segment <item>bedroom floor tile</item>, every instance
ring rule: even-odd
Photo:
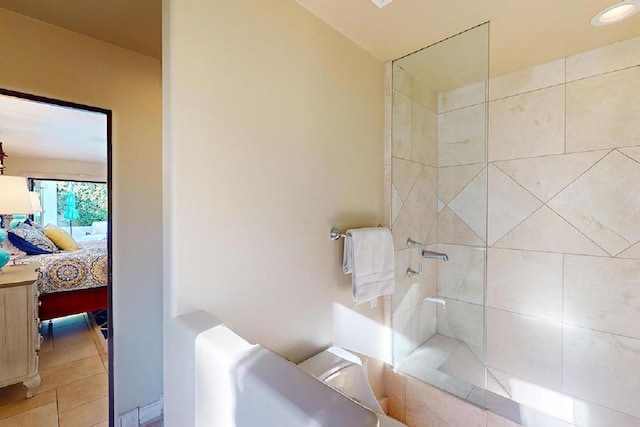
[[[59,412],[64,412],[87,403],[94,401],[107,396],[108,388],[108,378],[106,372],[74,382],[57,388],[58,408]]]
[[[109,407],[108,398],[105,397],[64,412],[60,412],[59,417],[59,427],[90,427],[101,422],[108,420],[108,413]]]
[[[58,427],[58,419],[56,406],[55,402],[53,402],[18,414],[2,420],[0,420],[0,427],[13,427],[22,426],[26,427],[30,426],[47,427]]]
[[[56,390],[50,390],[45,392],[39,393],[31,399],[25,399],[26,392],[26,388],[21,387],[21,398],[6,404],[0,405],[0,420],[17,415],[17,414],[28,411],[37,407],[56,402]]]
[[[38,392],[59,387],[63,385],[68,384],[81,379],[105,372],[104,366],[98,354],[90,357],[82,359],[62,365],[49,369],[40,371],[42,382],[38,390]]]
[[[53,351],[41,354],[39,365],[40,369],[44,370],[88,357],[94,355],[100,356],[94,342],[90,342],[88,343],[83,343],[70,345],[62,347],[60,351]]]
[[[31,426],[46,427],[50,426],[91,427],[108,427],[108,379],[105,367],[108,362],[107,354],[98,338],[94,339],[95,331],[87,326],[86,319],[81,315],[54,321],[51,335],[49,335],[48,322],[44,324],[42,331],[45,338],[44,346],[40,354],[40,373],[42,380],[37,395],[30,399],[26,399],[26,388],[21,383],[0,389],[0,427]],[[89,356],[81,357],[90,352]],[[46,348],[47,343],[52,344]]]

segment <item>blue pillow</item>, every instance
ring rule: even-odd
[[[26,224],[20,224],[15,228],[8,230],[8,237],[10,242],[17,248],[23,251],[29,255],[48,254],[58,251],[56,245],[40,231],[38,229]]]

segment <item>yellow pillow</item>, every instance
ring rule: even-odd
[[[45,229],[45,235],[60,249],[69,251],[79,249],[76,242],[71,235],[70,235],[64,230],[58,227],[51,225],[47,225]]]

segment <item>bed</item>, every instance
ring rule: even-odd
[[[79,249],[72,251],[62,251],[51,254],[25,256],[16,261],[21,264],[40,263],[41,266],[37,281],[41,304],[39,311],[41,320],[47,320],[68,315],[99,310],[107,308],[108,261],[106,239],[94,241],[78,243]]]

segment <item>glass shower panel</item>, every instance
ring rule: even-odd
[[[487,382],[485,356],[485,312],[487,217],[487,97],[489,24],[484,24],[395,61],[393,65],[392,128],[392,223],[396,253],[396,292],[393,297],[394,368],[482,406]],[[407,245],[408,238],[421,244]]]

